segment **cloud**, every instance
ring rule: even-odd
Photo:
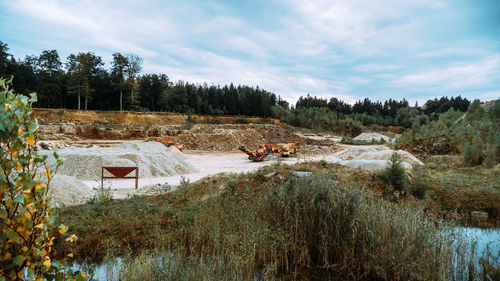
[[[222,84],[231,83],[258,86],[275,93],[290,101],[308,93],[326,98],[337,96],[352,102],[367,96],[378,99],[401,98],[419,100],[431,96],[464,93],[473,96],[490,96],[500,91],[498,78],[500,47],[496,41],[482,33],[484,26],[476,25],[468,15],[468,7],[456,5],[452,0],[435,1],[431,0],[333,0],[276,0],[267,2],[265,7],[253,2],[171,1],[146,0],[137,2],[112,0],[104,1],[21,0],[15,1],[0,0],[1,18],[10,29],[0,31],[1,37],[18,57],[23,57],[29,49],[35,54],[45,49],[58,49],[62,56],[81,51],[93,51],[109,63],[113,52],[134,53],[144,58],[143,73],[167,73],[174,81],[179,79],[191,82]]]
[[[391,71],[396,70],[401,68],[403,66],[392,64],[359,64],[361,65],[357,65],[353,68],[355,71],[364,72],[380,72]]]
[[[414,86],[440,88],[459,90],[465,88],[485,85],[489,84],[499,77],[500,71],[500,55],[495,55],[481,60],[468,63],[463,63],[442,68],[433,68],[423,71],[406,75],[395,81],[395,83],[401,86]]]

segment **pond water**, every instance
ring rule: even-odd
[[[497,257],[499,256],[500,246],[500,229],[485,229],[469,227],[456,227],[455,230],[456,233],[465,237],[465,238],[476,242],[476,252],[480,254],[484,252],[488,246],[490,253]]]
[[[470,227],[457,227],[452,230],[456,233],[457,237],[470,241],[474,241],[475,251],[480,257],[487,248],[494,257],[500,257],[500,228],[496,229],[485,229]],[[93,271],[93,279],[99,281],[118,281],[120,278],[120,268],[123,262],[122,258],[116,258],[111,262],[99,265],[83,265],[76,263],[73,264],[73,270],[81,270],[85,272]],[[258,276],[255,280],[259,280]]]

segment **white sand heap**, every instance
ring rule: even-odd
[[[86,185],[81,181],[73,177],[62,175],[56,175],[52,179],[49,186],[49,193],[52,197],[51,204],[54,205],[57,203],[60,203],[66,205],[76,205],[84,203],[92,197],[94,193],[92,189]]]
[[[137,166],[139,169],[139,177],[162,177],[197,172],[196,168],[184,160],[181,153],[179,153],[175,147],[168,148],[157,142],[139,142],[135,143],[125,143],[109,147],[93,147],[89,148],[69,147],[57,151],[64,163],[58,170],[56,174],[71,176],[83,181],[94,180],[100,180],[101,176],[101,167],[106,166]],[[53,156],[49,156],[49,161],[54,161]]]
[[[370,133],[364,132],[366,133],[362,133],[353,139],[353,140],[360,141],[365,141],[369,142],[373,140],[374,138],[377,142],[378,141],[381,139],[382,139],[387,142],[391,141],[389,140],[391,139],[387,136],[377,133]]]
[[[386,166],[392,154],[395,152],[401,157],[402,165],[406,168],[412,168],[412,165],[424,165],[421,161],[410,153],[402,150],[394,150],[382,145],[377,145],[375,146],[352,146],[334,155],[335,160],[331,161],[333,162],[355,168],[372,169],[381,169]]]

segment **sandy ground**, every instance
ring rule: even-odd
[[[271,165],[280,159],[282,164],[293,164],[306,161],[318,161],[329,158],[331,156],[319,155],[299,155],[295,157],[270,159],[260,162],[251,162],[243,152],[217,152],[195,151],[184,151],[185,160],[197,168],[199,172],[181,175],[177,175],[168,177],[144,178],[140,178],[138,182],[139,187],[139,191],[135,190],[135,180],[105,180],[104,187],[113,189],[113,198],[125,198],[130,195],[135,194],[141,194],[140,188],[149,185],[167,183],[172,186],[178,185],[183,177],[191,182],[194,182],[206,176],[213,175],[220,173],[238,173],[255,171],[259,168],[267,165]],[[91,187],[96,188],[100,187],[101,181],[84,181],[85,184]]]

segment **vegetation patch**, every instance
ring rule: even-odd
[[[144,276],[158,276],[151,280],[172,280],[171,276],[219,276],[223,280],[237,279],[248,280],[260,276],[270,280],[288,275],[295,279],[308,272],[320,270],[323,276],[393,280],[433,280],[450,272],[451,238],[443,235],[441,222],[426,215],[425,204],[414,204],[410,196],[404,203],[392,203],[384,198],[385,183],[373,173],[321,162],[290,165],[281,164],[275,167],[269,166],[252,173],[213,176],[194,183],[184,181],[177,191],[160,195],[144,197],[134,196],[128,199],[91,203],[76,207],[59,209],[59,218],[81,237],[76,246],[59,241],[56,245],[57,254],[61,256],[70,251],[75,252],[80,260],[97,261],[109,256],[133,256],[122,268],[123,272],[145,271]],[[187,271],[185,266],[171,272],[169,265],[161,263],[162,257],[171,257],[174,263],[198,264]],[[294,171],[309,172],[308,176]]]
[[[344,144],[357,145],[376,145],[385,144],[386,142],[383,138],[379,139],[380,140],[374,139],[369,140],[371,141],[361,140],[356,140],[352,138],[344,137],[343,136],[340,142],[340,143]]]

